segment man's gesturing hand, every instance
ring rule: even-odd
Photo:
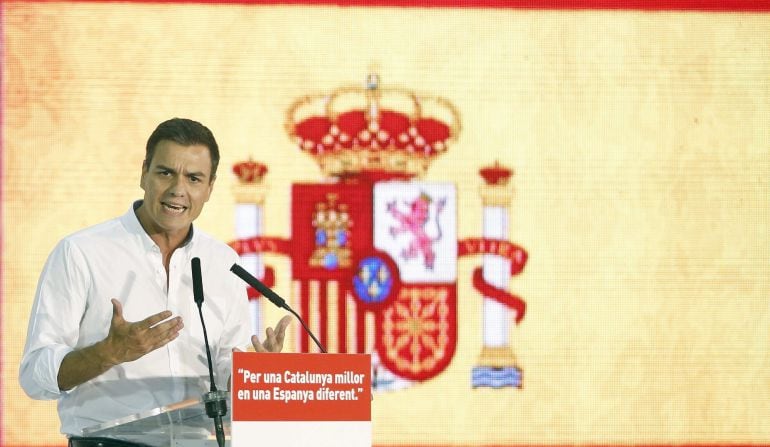
[[[164,346],[176,338],[183,327],[182,317],[169,318],[173,314],[169,311],[163,311],[136,322],[129,322],[124,319],[121,302],[112,298],[113,311],[108,337],[104,341],[108,362],[114,365],[135,360],[154,350]]]
[[[266,339],[262,344],[256,335],[252,335],[251,339],[253,346],[256,352],[281,352],[283,346],[285,331],[291,320],[291,315],[286,315],[280,320],[275,329],[268,327],[266,330]]]
[[[170,311],[163,311],[138,322],[127,322],[123,317],[122,304],[117,300],[112,298],[113,312],[108,335],[105,339],[93,345],[70,352],[62,360],[57,377],[60,390],[68,390],[100,375],[115,365],[137,359],[150,352],[165,345],[177,337],[183,326],[180,316],[164,322],[172,315]]]

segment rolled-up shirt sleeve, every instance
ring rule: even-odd
[[[28,396],[35,399],[58,399],[62,393],[58,385],[58,372],[63,359],[70,352],[77,348],[79,337],[79,327],[86,305],[90,281],[86,262],[82,252],[70,241],[66,239],[57,245],[50,255],[40,276],[31,312],[24,351],[19,371],[19,383]]]

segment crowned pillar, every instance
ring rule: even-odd
[[[485,296],[483,300],[482,318],[483,344],[476,366],[473,370],[473,387],[521,387],[521,371],[517,364],[509,342],[510,325],[516,316],[511,314],[516,312],[498,300]],[[508,214],[513,196],[513,191],[509,184],[513,171],[497,163],[493,166],[482,169],[480,173],[485,182],[480,189],[483,207],[483,236],[485,240],[492,241],[507,240],[509,228]],[[483,280],[497,289],[507,290],[511,276],[511,261],[497,254],[484,254],[482,266]]]
[[[245,162],[236,163],[233,167],[233,171],[239,181],[233,185],[232,190],[235,200],[235,235],[238,240],[247,240],[263,235],[264,231],[263,225],[264,217],[263,207],[267,188],[264,178],[267,172],[267,167],[263,164],[250,160]],[[240,255],[240,263],[242,267],[258,278],[264,278],[265,274],[264,262],[260,253],[246,253]],[[255,290],[249,288],[250,315],[253,334],[262,333],[264,328],[259,304],[258,295]]]

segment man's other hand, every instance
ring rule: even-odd
[[[266,336],[264,342],[260,342],[260,341],[256,334],[251,337],[252,344],[256,352],[281,352],[283,347],[285,332],[287,327],[291,321],[291,315],[286,315],[279,321],[274,330],[273,328],[269,327],[265,330]]]

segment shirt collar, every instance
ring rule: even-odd
[[[142,205],[143,200],[135,200],[129,209],[121,218],[123,224],[129,232],[138,236],[147,249],[158,246],[157,245],[146,232],[142,226],[135,211]],[[191,223],[190,230],[187,236],[179,247],[180,248],[185,248],[193,245],[198,238],[193,226]]]

